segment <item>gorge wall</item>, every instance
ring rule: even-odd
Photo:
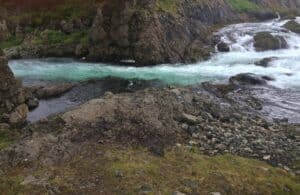
[[[213,48],[214,42],[212,34],[217,28],[226,24],[244,21],[262,20],[274,18],[277,12],[286,17],[290,17],[299,13],[300,0],[210,0],[138,0],[126,0],[122,1],[116,0],[90,0],[86,1],[78,0],[66,0],[59,3],[51,3],[36,1],[23,0],[21,4],[16,1],[11,1],[7,9],[9,13],[0,23],[0,40],[10,40],[1,46],[9,58],[43,57],[54,56],[68,56],[85,57],[92,61],[103,61],[120,63],[120,61],[127,60],[135,61],[137,65],[147,65],[163,63],[192,62],[208,58]],[[14,6],[20,5],[18,9],[10,9]],[[37,8],[34,12],[29,7]],[[1,2],[8,2],[7,0]]]

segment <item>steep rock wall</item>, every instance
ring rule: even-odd
[[[111,1],[102,1],[98,5],[98,10],[89,35],[90,42],[88,59],[98,61],[118,62],[127,59],[132,59],[136,61],[137,65],[144,65],[164,63],[189,62],[199,60],[208,57],[210,52],[210,43],[212,32],[217,26],[240,21],[247,21],[257,19],[268,19],[276,16],[275,12],[280,9],[285,10],[293,9],[299,6],[299,0],[293,0],[286,1],[278,0],[266,0],[260,1],[254,0],[250,1],[246,0],[250,5],[243,5],[239,8],[233,6],[232,1],[226,0],[213,0],[209,1],[201,0],[188,0],[182,1],[176,0],[172,1],[166,0],[135,1],[133,0],[119,1],[115,0]]]

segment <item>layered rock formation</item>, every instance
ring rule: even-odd
[[[137,65],[144,65],[164,63],[193,62],[208,58],[216,43],[212,38],[212,33],[217,28],[225,24],[244,21],[269,19],[277,17],[276,11],[289,16],[299,12],[299,0],[265,0],[261,1],[253,0],[243,0],[240,4],[234,1],[214,0],[207,1],[189,0],[184,1],[178,0],[160,0],[140,1],[128,0],[124,1],[112,0],[104,0],[81,2],[81,0],[76,0],[77,4],[66,1],[57,4],[57,9],[54,2],[43,6],[51,6],[51,11],[45,11],[42,4],[36,1],[31,5],[47,13],[43,14],[31,13],[30,4],[23,4],[28,6],[22,12],[18,13],[18,17],[8,17],[10,32],[14,37],[21,35],[25,37],[21,46],[11,49],[6,49],[6,54],[10,58],[47,57],[51,56],[56,57],[68,56],[85,57],[89,60],[96,61],[120,62],[129,60]],[[38,30],[29,33],[24,29],[36,28]],[[43,32],[52,32],[45,37]],[[20,18],[15,21],[11,18]],[[17,13],[9,13],[13,15]]]
[[[215,25],[220,25],[237,21],[253,19],[268,19],[276,17],[275,10],[280,7],[283,10],[290,10],[299,6],[299,1],[282,1],[278,0],[266,1],[246,1],[241,3],[241,5],[236,5],[227,1],[214,0],[208,1],[162,1],[158,0],[148,1],[102,1],[98,6],[98,11],[91,29],[90,36],[90,50],[89,59],[100,61],[113,61],[118,62],[124,59],[134,59],[138,65],[166,63],[187,62],[196,61],[208,57],[212,47],[209,47],[211,39],[211,33]],[[242,6],[243,3],[250,7]]]
[[[4,56],[2,51],[0,49],[0,124],[4,125],[5,124],[18,125],[23,123],[26,119],[28,108],[26,104],[25,91],[21,86],[21,82],[15,79],[13,74],[8,66],[6,57]]]

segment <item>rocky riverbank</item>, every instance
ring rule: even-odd
[[[79,166],[88,172],[84,164],[91,163],[95,165],[106,160],[111,161],[113,157],[119,163],[123,162],[125,153],[121,153],[114,157],[115,153],[112,148],[119,148],[115,151],[128,153],[133,148],[144,150],[150,159],[155,158],[164,160],[174,153],[178,155],[189,155],[190,151],[196,155],[206,155],[211,156],[228,154],[257,159],[282,168],[294,174],[298,174],[299,170],[295,163],[299,156],[299,124],[290,125],[284,121],[269,122],[258,112],[264,104],[254,97],[245,88],[245,76],[231,78],[230,85],[214,85],[207,83],[192,87],[177,88],[173,87],[158,89],[151,88],[131,93],[114,94],[108,91],[102,98],[94,99],[70,111],[44,120],[26,127],[5,148],[1,150],[0,161],[1,178],[11,178],[15,170],[19,170],[17,176],[23,178],[18,185],[23,186],[25,190],[42,192],[47,191],[63,192],[74,191],[88,192],[100,186],[107,186],[103,191],[113,193],[107,183],[100,183],[111,176],[103,175],[99,176],[99,183],[85,173],[80,176],[84,181],[79,181],[76,175],[63,175],[71,182],[69,188],[64,181],[54,182],[61,177],[59,173],[46,171],[45,174],[39,174],[46,166],[52,170],[68,171],[58,167]],[[129,173],[123,164],[119,164],[112,173],[116,179],[126,178]],[[201,187],[191,186],[194,180],[189,180],[188,189],[180,188],[183,192],[188,193],[190,188],[195,191],[200,192]],[[140,190],[137,184],[129,184],[124,190],[132,190],[136,187]],[[216,184],[216,190],[227,193],[219,188],[223,184]],[[237,193],[238,187],[229,188],[233,192]],[[291,192],[297,192],[297,188],[290,187]],[[246,187],[246,191],[252,193],[251,187]],[[152,191],[157,188],[151,184],[151,189],[147,189]],[[147,177],[149,173],[140,173]],[[134,158],[141,158],[138,154]],[[85,187],[79,190],[78,186]],[[284,188],[275,188],[280,191]],[[236,157],[229,157],[230,160]],[[278,172],[278,177],[282,177]],[[6,185],[6,180],[2,185]],[[86,154],[90,154],[89,158]],[[135,164],[131,166],[139,166]]]

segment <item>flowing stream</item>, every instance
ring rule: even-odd
[[[225,82],[230,77],[240,73],[254,73],[260,75],[266,75],[276,79],[268,84],[274,87],[273,93],[267,93],[266,90],[261,92],[263,98],[270,99],[274,99],[273,104],[268,111],[273,112],[276,117],[282,115],[273,111],[274,103],[279,108],[284,110],[284,116],[295,115],[294,122],[300,122],[300,35],[293,33],[282,27],[288,20],[282,21],[274,20],[261,23],[246,23],[230,25],[222,29],[216,34],[220,36],[222,40],[230,46],[230,52],[226,53],[222,53],[216,52],[210,60],[193,64],[180,64],[172,65],[168,64],[149,67],[129,67],[100,63],[90,63],[82,62],[71,59],[59,58],[10,60],[9,64],[16,76],[23,79],[25,83],[31,83],[35,81],[81,81],[93,78],[100,79],[109,76],[117,77],[126,79],[159,80],[165,84],[186,85],[199,83],[205,81]],[[253,46],[253,38],[256,32],[267,31],[274,35],[280,35],[288,42],[288,49],[260,52],[256,52]],[[266,58],[273,58],[268,67],[257,66],[255,63]],[[300,17],[295,20],[300,23]]]

